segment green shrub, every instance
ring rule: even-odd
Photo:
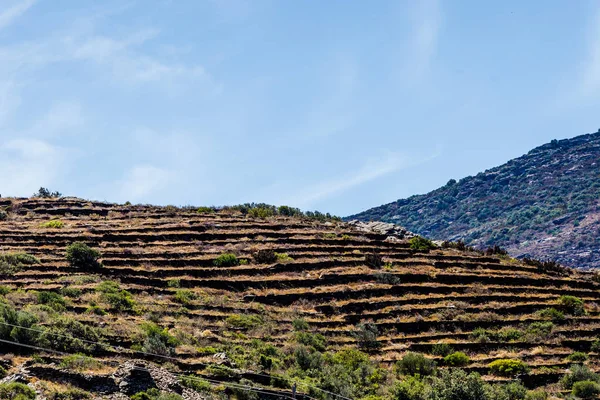
[[[181,285],[181,283],[180,279],[171,279],[167,280],[167,286],[171,288],[179,288]]]
[[[409,376],[403,380],[395,384],[391,389],[391,398],[394,400],[429,400],[431,387],[417,377]]]
[[[600,352],[600,340],[595,340],[591,345],[591,351],[598,353]]]
[[[357,329],[354,333],[354,337],[357,339],[359,348],[367,350],[380,348],[381,344],[377,339],[379,332],[376,323],[365,322],[357,325]]]
[[[278,262],[288,262],[293,261],[293,258],[291,257],[286,253],[279,253],[275,252],[275,255]]]
[[[60,229],[64,227],[64,222],[60,220],[52,220],[41,223],[40,226],[41,228],[56,229]]]
[[[198,392],[211,392],[211,384],[203,378],[197,376],[191,375],[187,375],[189,376],[184,376],[180,377],[180,382],[182,385]]]
[[[409,240],[410,248],[417,251],[428,251],[436,248],[436,246],[431,240],[424,238],[420,236],[415,236]]]
[[[19,271],[26,265],[31,265],[41,263],[39,259],[29,254],[23,253],[6,253],[4,254],[0,254],[0,275],[11,275]]]
[[[305,371],[309,371],[313,370],[317,371],[322,368],[323,364],[323,357],[321,353],[313,348],[303,345],[297,345],[293,350],[293,359],[295,364],[300,370]]]
[[[162,392],[154,387],[143,392],[136,393],[135,395],[131,396],[131,400],[184,400],[180,395],[171,393]]]
[[[445,357],[444,358],[444,364],[449,366],[458,367],[466,366],[470,361],[470,359],[465,353],[461,352],[455,352],[451,354],[450,354]]]
[[[569,314],[576,316],[580,316],[585,314],[584,301],[574,296],[564,295],[559,298],[559,302],[563,305]]]
[[[229,253],[224,253],[226,254],[222,254],[216,258],[213,262],[214,265],[219,267],[222,266],[228,267],[232,266],[236,266],[240,264],[240,262],[235,254]]]
[[[431,379],[431,391],[436,394],[429,399],[442,400],[484,400],[488,399],[487,392],[487,386],[481,378],[479,374],[473,372],[468,374],[462,369],[441,369],[437,375]]]
[[[547,400],[548,398],[548,394],[544,390],[538,389],[536,390],[531,390],[526,393],[524,400]]]
[[[0,339],[9,340],[25,344],[33,344],[37,341],[38,331],[32,330],[37,328],[36,324],[38,321],[37,317],[25,311],[18,311],[13,307],[7,304],[0,303],[0,322],[4,322],[0,326]]]
[[[4,221],[7,220],[8,216],[7,212],[3,210],[0,210],[0,221]]]
[[[568,356],[566,360],[577,363],[582,363],[588,360],[589,357],[586,353],[582,352],[574,352]]]
[[[579,398],[586,399],[592,399],[597,398],[600,393],[600,386],[597,382],[591,381],[581,381],[574,383],[572,391],[573,395]]]
[[[488,365],[492,374],[503,376],[514,376],[528,372],[528,367],[523,361],[514,359],[500,359],[492,362]]]
[[[141,325],[141,327],[144,334],[142,340],[142,351],[153,354],[166,356],[173,355],[175,349],[180,343],[176,337],[170,334],[167,328],[162,328],[156,324],[148,322]]]
[[[85,312],[86,314],[90,314],[102,316],[108,314],[102,308],[95,304],[92,304],[87,308]]]
[[[65,356],[61,361],[59,365],[62,368],[78,371],[91,370],[102,368],[103,364],[94,358],[87,356],[88,355],[78,353],[73,355]]]
[[[204,214],[211,214],[215,212],[217,210],[213,207],[208,207],[202,206],[197,209],[197,213]]]
[[[97,250],[93,249],[81,242],[75,242],[67,247],[66,252],[66,258],[72,268],[73,267],[85,271],[93,271],[98,269],[101,265],[98,261],[101,255]]]
[[[57,293],[48,291],[41,291],[36,293],[37,300],[38,304],[43,304],[49,306],[56,311],[64,311],[66,308],[66,303],[63,297]]]
[[[295,331],[308,331],[309,329],[309,325],[307,321],[303,319],[299,318],[301,319],[295,319],[292,321],[292,325]]]
[[[0,384],[0,399],[7,400],[35,400],[36,394],[34,390],[28,386],[21,383],[14,382],[10,383],[6,383]]]
[[[231,314],[226,319],[226,324],[233,328],[242,329],[250,329],[256,327],[260,325],[264,322],[262,317],[258,315],[251,315],[235,314]]]
[[[275,211],[273,208],[267,207],[257,207],[249,209],[247,215],[251,217],[264,219],[268,217],[271,217],[275,215]]]
[[[554,321],[563,321],[565,318],[564,313],[554,308],[548,308],[539,312],[540,317],[550,319]]]
[[[551,334],[554,327],[553,323],[549,321],[545,322],[534,322],[529,325],[525,331],[525,336],[528,341],[538,341],[547,339]]]
[[[71,286],[68,286],[61,289],[61,294],[64,296],[72,298],[77,298],[81,296],[82,294],[82,290]]]
[[[575,364],[570,367],[569,373],[564,376],[561,381],[561,385],[566,389],[572,389],[573,385],[577,382],[584,381],[589,381],[600,382],[600,376],[592,371],[586,366],[581,364]]]
[[[297,208],[293,208],[293,207],[282,205],[284,206],[279,206],[277,209],[278,214],[282,216],[286,216],[290,217],[295,216],[302,216],[303,214],[301,210]]]
[[[136,304],[131,293],[126,290],[122,290],[117,282],[113,281],[104,281],[97,286],[96,290],[101,293],[101,299],[107,303],[110,304],[113,309],[119,311],[128,311],[133,310]]]
[[[184,305],[190,305],[193,301],[197,299],[197,295],[192,291],[187,289],[180,289],[175,292],[174,299],[177,302]]]
[[[527,389],[519,382],[512,382],[499,386],[506,396],[506,400],[524,400],[527,394]]]
[[[405,355],[396,363],[396,367],[399,372],[404,375],[411,376],[416,375],[423,376],[427,376],[432,374],[435,370],[435,362],[418,353],[409,352]]]
[[[71,387],[67,389],[59,391],[54,390],[47,396],[47,400],[83,400],[92,399],[92,395],[90,393],[78,388]]]
[[[1,366],[0,367],[0,379],[5,377],[7,373],[5,369]]]
[[[103,346],[98,342],[102,341],[96,328],[84,324],[67,316],[63,316],[51,321],[44,331],[38,336],[37,343],[38,346],[69,353],[84,353],[89,354],[99,351]]]
[[[445,343],[439,343],[432,346],[431,354],[439,356],[444,357],[454,352],[454,349],[449,344]]]
[[[295,333],[295,338],[296,342],[315,349],[318,351],[325,351],[326,347],[326,338],[321,334],[316,333],[316,334],[308,332],[301,331]]]

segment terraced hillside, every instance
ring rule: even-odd
[[[221,210],[108,204],[69,198],[61,199],[0,199],[6,214],[0,225],[0,373],[6,376],[0,385],[0,396],[18,386],[6,382],[21,382],[36,390],[38,398],[57,399],[101,398],[126,399],[138,392],[137,399],[167,399],[167,393],[177,393],[187,399],[220,398],[292,398],[294,384],[299,398],[370,398],[430,398],[409,396],[407,390],[434,391],[454,379],[483,385],[487,398],[501,398],[512,386],[526,395],[521,385],[505,386],[510,382],[520,382],[530,391],[527,396],[543,396],[539,389],[558,395],[567,394],[577,377],[561,382],[564,376],[573,377],[573,370],[593,381],[597,378],[600,323],[600,286],[591,274],[558,268],[550,264],[526,265],[509,257],[459,250],[453,245],[428,250],[430,243],[419,238],[407,240],[367,231],[332,219],[276,216],[251,217],[234,208]],[[65,249],[79,241],[101,252],[101,264],[66,261]],[[418,385],[408,376],[419,373]]]

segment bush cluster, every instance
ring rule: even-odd
[[[318,211],[308,211],[304,212],[297,208],[286,206],[276,206],[263,203],[247,203],[243,204],[223,207],[223,210],[233,210],[238,211],[245,215],[248,215],[259,218],[264,218],[272,216],[300,217],[304,217],[324,222],[327,221],[341,221],[341,217],[334,216],[328,213],[322,213]]]
[[[559,298],[559,301],[568,313],[577,316],[581,316],[585,314],[584,302],[580,298],[573,296],[568,295],[564,295]]]
[[[73,267],[85,271],[95,271],[102,265],[97,261],[101,256],[100,252],[81,242],[75,242],[67,247],[66,252],[66,258],[72,268]]]
[[[40,264],[40,260],[32,255],[25,253],[6,253],[4,254],[0,254],[0,275],[11,275],[21,270],[24,266],[29,265]]]
[[[492,362],[488,365],[492,374],[503,376],[514,376],[528,372],[528,367],[523,361],[515,359],[500,359]]]
[[[229,253],[226,253],[219,255],[213,262],[214,265],[218,267],[225,267],[236,266],[240,264],[240,261],[235,254]]]
[[[428,251],[436,248],[436,246],[431,240],[424,238],[420,236],[415,236],[409,240],[410,248],[417,251],[421,251],[426,252]]]
[[[41,228],[56,229],[60,229],[64,227],[64,222],[60,220],[52,220],[41,223],[40,226]]]
[[[461,352],[455,352],[453,353],[448,355],[444,357],[444,364],[449,366],[456,367],[460,367],[465,366],[470,363],[470,359],[465,353]]]

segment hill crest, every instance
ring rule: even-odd
[[[414,196],[364,211],[346,219],[377,220],[399,223],[414,232],[434,239],[445,240],[464,240],[467,244],[482,248],[495,245],[505,247],[513,256],[551,259],[570,266],[590,268],[600,267],[600,132],[568,139],[554,140],[504,164],[458,181],[450,180],[446,185],[427,194]]]

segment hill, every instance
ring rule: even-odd
[[[378,220],[398,223],[412,231],[433,239],[446,240],[463,240],[469,245],[481,248],[496,245],[504,246],[513,256],[552,259],[565,265],[586,268],[600,268],[600,155],[600,132],[558,141],[554,140],[500,166],[458,181],[452,180],[445,186],[426,194],[414,196],[368,210],[347,219]]]
[[[221,210],[110,204],[66,198],[62,199],[0,199],[0,287],[0,378],[0,398],[11,398],[19,390],[23,399],[33,398],[32,388],[41,399],[258,399],[291,399],[294,385],[299,399],[523,399],[529,389],[528,399],[545,398],[540,389],[558,395],[569,392],[575,380],[600,380],[591,370],[599,370],[600,287],[594,275],[545,263],[528,265],[504,255],[484,255],[452,243],[441,249],[400,229],[369,228],[368,224],[349,224],[319,214],[301,215],[292,210],[240,207]]]

